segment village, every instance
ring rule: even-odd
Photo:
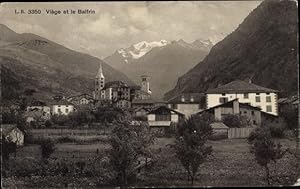
[[[294,0],[265,0],[261,1],[183,1],[99,2],[13,3],[5,2],[0,5],[0,32],[1,166],[1,188],[150,188],[239,187],[265,187],[300,186],[300,150],[299,101],[298,2]]]
[[[32,98],[24,108],[20,120],[26,123],[8,124],[3,124],[1,128],[2,136],[16,144],[15,158],[18,154],[37,153],[32,151],[24,152],[27,146],[41,144],[49,138],[57,143],[59,156],[71,149],[72,157],[85,158],[81,148],[88,148],[89,152],[98,154],[109,149],[107,143],[120,117],[124,116],[130,121],[130,125],[141,125],[146,124],[152,135],[160,153],[167,153],[162,151],[166,146],[171,145],[177,132],[179,124],[194,117],[209,115],[212,120],[209,123],[213,134],[209,137],[209,141],[224,141],[220,144],[216,144],[217,148],[224,142],[225,146],[229,144],[231,149],[236,145],[246,145],[243,150],[247,147],[246,141],[254,130],[267,124],[275,138],[285,138],[284,144],[291,145],[288,138],[293,138],[293,129],[289,129],[288,124],[296,124],[285,118],[285,113],[298,112],[298,98],[296,97],[278,99],[278,91],[254,84],[249,80],[236,80],[216,88],[210,89],[205,93],[191,93],[181,94],[167,101],[156,101],[151,98],[150,76],[141,76],[141,86],[128,86],[124,81],[105,81],[105,74],[100,63],[98,72],[95,78],[95,89],[92,94],[83,94],[66,97],[62,95],[58,96],[53,96],[53,100],[47,102]],[[139,173],[147,161],[140,160],[137,169]],[[153,157],[148,157],[148,162],[155,161]],[[11,113],[16,115],[18,107]],[[7,119],[4,113],[1,119]]]

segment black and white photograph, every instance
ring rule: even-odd
[[[267,187],[300,186],[299,66],[298,1],[294,0],[201,1],[132,1],[16,2],[0,2],[0,46],[1,152],[1,188],[9,189],[22,188],[80,188],[84,189],[103,188],[172,188]]]

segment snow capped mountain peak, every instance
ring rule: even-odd
[[[165,40],[161,40],[159,41],[155,41],[151,42],[143,41],[136,44],[129,46],[131,47],[126,48],[122,48],[117,51],[122,57],[127,58],[138,59],[145,55],[145,54],[151,50],[156,47],[161,47],[166,45],[169,43]],[[124,61],[127,63],[129,61],[126,59],[128,61]]]
[[[194,45],[198,45],[205,46],[205,47],[212,46],[213,45],[211,41],[208,39],[199,39],[195,40],[192,44]]]

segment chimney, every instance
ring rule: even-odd
[[[252,79],[249,79],[248,82],[251,83],[252,83]]]
[[[235,99],[233,102],[233,114],[239,114],[240,110],[239,109],[239,104],[238,99]]]

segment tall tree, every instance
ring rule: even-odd
[[[138,123],[134,124],[128,116],[123,116],[125,117],[120,118],[115,122],[116,126],[114,129],[110,138],[111,149],[109,153],[110,163],[114,172],[115,172],[116,178],[118,182],[121,186],[127,186],[128,184],[129,178],[131,178],[135,175],[139,160],[144,157],[145,158],[149,157],[150,153],[148,148],[154,140],[153,136],[150,132],[150,129],[148,125],[144,123]]]
[[[258,164],[264,168],[265,172],[265,178],[268,185],[272,184],[271,183],[272,176],[270,174],[270,169],[269,164],[272,162],[276,163],[277,161],[278,160],[282,158],[288,150],[289,149],[283,150],[281,145],[278,141],[276,144],[274,140],[272,137],[269,127],[259,127],[253,132],[252,132],[247,141],[251,144],[250,148],[250,152],[254,154],[255,155],[255,159]]]
[[[183,166],[186,170],[188,175],[188,180],[190,180],[192,186],[194,183],[194,181],[198,172],[200,165],[205,162],[205,161],[212,151],[212,147],[206,145],[207,140],[212,134],[212,129],[210,124],[213,120],[211,116],[207,114],[200,115],[194,115],[190,117],[190,118],[179,123],[177,136],[176,137],[175,145],[172,145],[175,149],[176,156],[180,161]]]

